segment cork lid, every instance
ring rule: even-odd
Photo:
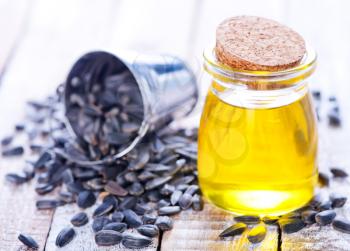
[[[252,16],[238,16],[224,20],[218,27],[216,31],[216,42],[215,51],[217,59],[222,63],[231,67],[243,70],[260,71],[279,71],[291,68],[299,64],[306,52],[305,42],[301,35],[290,28],[283,25],[275,21],[264,18]]]

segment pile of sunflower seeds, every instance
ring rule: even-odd
[[[106,77],[102,83],[91,81],[83,77],[75,77],[67,84],[65,96],[66,111],[66,115],[74,131],[79,137],[83,138],[89,151],[83,154],[87,157],[91,160],[98,160],[102,157],[113,155],[117,153],[130,144],[132,140],[136,137],[142,123],[144,116],[143,101],[142,96],[137,83],[130,71],[126,70],[118,74]]]
[[[228,237],[237,236],[247,231],[247,237],[250,242],[254,244],[263,241],[266,235],[267,229],[267,225],[275,225],[279,227],[283,233],[289,234],[297,232],[306,227],[316,224],[321,227],[322,226],[331,225],[336,230],[341,232],[350,234],[350,223],[348,220],[340,218],[336,218],[337,215],[335,209],[343,207],[347,201],[347,197],[337,194],[331,194],[328,199],[318,193],[306,206],[287,214],[279,216],[268,216],[261,218],[259,216],[249,215],[245,215],[234,217],[235,223],[220,233],[219,237],[223,238]],[[345,171],[337,167],[332,167],[330,169],[334,179],[345,179],[348,175]],[[329,177],[325,174],[320,172],[319,177],[319,182],[321,186],[328,186],[330,181]]]
[[[86,142],[82,144],[70,136],[64,122],[65,118],[63,103],[63,86],[58,87],[56,94],[40,102],[29,102],[26,120],[16,125],[14,134],[4,138],[1,143],[4,157],[18,156],[29,150],[36,157],[28,161],[23,173],[10,173],[6,175],[6,181],[18,185],[35,179],[36,184],[35,191],[40,195],[45,196],[59,186],[57,198],[43,198],[36,201],[37,210],[49,210],[70,203],[76,203],[82,210],[98,203],[91,220],[84,211],[74,215],[71,220],[72,227],[65,228],[57,235],[56,244],[60,248],[72,241],[77,234],[75,229],[92,221],[92,228],[95,233],[95,243],[100,246],[109,246],[121,243],[125,248],[141,248],[151,245],[153,237],[172,229],[173,222],[170,216],[187,209],[202,210],[203,202],[198,185],[196,164],[197,156],[197,129],[174,129],[164,127],[154,132],[149,132],[137,146],[124,157],[97,165],[82,165],[79,161],[99,160],[112,155],[124,147],[135,134],[141,122],[143,112],[138,102],[142,99],[137,94],[130,98],[130,93],[135,91],[132,82],[126,82],[128,86],[118,85],[119,78],[125,81],[130,76],[114,76],[107,79],[106,85],[110,84],[112,89],[118,87],[122,94],[118,99],[121,103],[113,103],[116,96],[110,96],[110,89],[107,93],[92,86],[95,98],[81,95],[71,95],[70,102],[73,110],[69,116],[77,116],[78,127],[82,130]],[[30,248],[37,248],[38,244],[29,235],[21,234],[18,239]],[[17,135],[28,139],[29,149],[15,144]],[[84,86],[74,79],[77,88]]]

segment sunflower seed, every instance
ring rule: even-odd
[[[157,226],[148,224],[147,225],[143,225],[137,228],[137,231],[141,234],[148,237],[152,237],[150,238],[157,236],[159,234],[159,230]]]
[[[133,211],[129,209],[123,211],[124,217],[125,217],[124,220],[128,225],[130,227],[134,228],[139,226],[142,225],[142,221],[140,217]]]
[[[269,225],[273,225],[276,224],[279,218],[280,217],[274,216],[266,216],[262,218],[262,220],[265,224]]]
[[[178,206],[167,206],[160,208],[158,211],[159,215],[173,215],[179,213],[181,210],[182,209]]]
[[[315,215],[316,217],[317,212],[313,210],[308,210],[303,212],[302,212],[301,216],[303,221],[307,224],[312,224],[316,222]]]
[[[122,212],[118,211],[117,211],[113,213],[112,216],[112,221],[115,222],[122,222],[124,218],[124,214]]]
[[[134,208],[137,202],[137,198],[135,197],[125,197],[122,201],[119,206],[119,209],[123,210],[130,209]]]
[[[189,188],[189,185],[185,184],[180,184],[176,186],[175,189],[178,190],[182,191],[183,192]]]
[[[176,205],[179,201],[179,200],[183,193],[181,191],[177,190],[175,190],[172,194],[170,200],[170,201],[172,205]]]
[[[49,193],[54,190],[55,186],[53,184],[47,183],[49,184],[38,184],[35,186],[35,190],[38,194],[43,195]]]
[[[149,190],[146,194],[148,200],[152,202],[157,202],[162,199],[162,197],[160,193],[158,192],[160,191],[154,190],[150,191]]]
[[[197,185],[191,185],[186,189],[187,190],[183,193],[193,195],[195,193],[199,190],[199,186]]]
[[[62,247],[66,245],[70,242],[72,241],[76,234],[73,228],[68,227],[61,230],[61,231],[56,238],[56,243],[55,241],[56,246],[61,247]]]
[[[150,214],[146,214],[142,216],[142,217],[143,224],[154,224],[156,222],[157,216],[155,215]]]
[[[103,229],[103,227],[109,223],[111,223],[111,220],[108,218],[104,216],[100,217],[98,217],[94,219],[92,226],[93,231],[96,232],[97,232]]]
[[[106,196],[103,199],[103,203],[110,203],[116,208],[118,206],[119,202],[117,198],[113,195],[110,194]]]
[[[30,236],[26,234],[19,234],[18,239],[25,245],[29,248],[34,249],[38,249],[39,247],[39,246],[35,240]]]
[[[180,205],[181,209],[185,209],[183,210],[190,208],[192,204],[192,196],[190,194],[184,193],[179,199],[179,207]]]
[[[18,147],[14,147],[9,149],[2,150],[2,156],[5,157],[19,156],[23,154],[24,152],[24,148],[20,146],[16,146]]]
[[[204,205],[204,203],[202,197],[197,194],[195,194],[192,199],[192,206],[193,210],[197,211],[201,211],[203,209]]]
[[[85,212],[81,212],[77,214],[72,217],[71,220],[72,225],[76,226],[77,227],[83,226],[83,225],[87,224],[89,220],[87,214]]]
[[[167,216],[161,216],[157,217],[157,218],[155,222],[155,224],[160,230],[165,231],[171,230],[173,227],[173,222],[171,218]]]
[[[107,200],[101,204],[95,209],[93,213],[93,217],[96,217],[105,215],[111,212],[114,208],[114,202],[111,200]]]
[[[166,199],[161,199],[160,202],[159,200],[157,204],[158,208],[169,206],[170,206],[170,201],[164,200]]]
[[[146,150],[142,151],[141,151],[137,159],[132,160],[129,164],[128,169],[133,171],[142,169],[147,163],[149,161],[150,157],[150,155],[148,151]]]
[[[10,145],[10,144],[13,140],[13,136],[8,136],[4,137],[1,141],[1,144],[2,146],[6,146]]]
[[[300,219],[296,218],[280,218],[278,222],[283,232],[288,234],[300,231],[301,229],[305,227],[306,224]]]
[[[47,162],[48,163],[52,158],[52,157],[50,153],[46,152],[44,152],[38,159],[33,166],[35,169],[40,170],[44,168]]]
[[[113,222],[106,224],[103,228],[103,230],[111,230],[119,232],[124,232],[127,228],[127,224],[120,222]]]
[[[128,189],[129,194],[135,196],[139,196],[143,194],[144,193],[144,189],[140,182],[134,182]]]
[[[60,200],[66,203],[70,203],[75,202],[75,199],[73,193],[65,191],[60,191],[58,196],[59,200]]]
[[[342,169],[334,167],[335,168],[331,168],[330,170],[334,177],[337,178],[346,178],[348,176],[347,172]]]
[[[322,202],[320,206],[318,208],[319,211],[323,211],[328,210],[332,208],[332,204],[331,201],[326,201]]]
[[[5,177],[6,181],[16,185],[19,185],[24,183],[28,181],[26,177],[18,174],[12,173],[7,173]]]
[[[328,110],[327,118],[328,116],[328,121],[330,126],[339,127],[341,125],[341,121],[340,116],[338,112],[332,109],[329,112]]]
[[[135,213],[137,213],[139,215],[144,215],[146,213],[151,211],[152,209],[152,208],[145,204],[141,204],[139,203],[135,205],[134,209]]]
[[[144,182],[157,177],[157,175],[147,170],[142,171],[138,176],[138,179],[143,182]]]
[[[36,203],[36,205],[37,209],[41,210],[52,209],[56,208],[58,206],[62,205],[59,201],[55,200],[44,199],[42,200],[38,200]]]
[[[250,242],[254,244],[257,243],[259,243],[265,238],[266,234],[266,227],[262,224],[260,224],[254,227],[248,232],[248,236],[247,237]]]
[[[77,203],[80,208],[86,208],[90,207],[95,204],[96,200],[96,197],[93,192],[89,191],[83,191],[78,194]]]
[[[350,222],[344,219],[335,219],[332,223],[333,228],[338,231],[345,233],[350,234]]]
[[[332,208],[340,208],[344,206],[347,200],[347,197],[335,194],[332,194],[330,197]]]
[[[126,248],[135,249],[143,248],[148,246],[152,243],[152,239],[142,235],[129,233],[124,235],[123,236],[122,243]]]
[[[121,242],[122,238],[123,238],[121,233],[116,231],[110,230],[101,230],[95,234],[95,241],[97,245],[102,246],[110,246],[115,245]]]
[[[166,184],[161,188],[160,192],[161,194],[167,196],[171,194],[175,191],[175,186],[169,185],[170,184]]]
[[[336,213],[332,210],[327,210],[316,214],[315,219],[318,224],[322,226],[330,224],[336,216]]]
[[[245,223],[239,222],[238,222],[225,229],[224,231],[220,233],[219,237],[228,237],[233,236],[240,235],[247,229],[247,225]]]
[[[328,175],[324,173],[320,172],[319,171],[318,179],[319,183],[323,186],[329,186],[329,182],[330,183]]]
[[[118,182],[112,181],[108,181],[107,185],[105,186],[105,190],[110,193],[117,196],[122,196],[122,197],[127,195],[128,193],[128,191],[126,190],[117,183]]]
[[[145,188],[146,190],[150,190],[161,186],[163,185],[172,179],[172,177],[170,176],[166,177],[163,177],[155,178],[147,182],[146,183]]]

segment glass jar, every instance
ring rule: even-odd
[[[204,81],[210,81],[210,86],[202,114],[199,131],[198,160],[199,181],[203,193],[207,199],[219,207],[240,214],[269,215],[280,215],[296,209],[304,205],[312,198],[318,175],[316,162],[318,141],[315,114],[308,89],[307,79],[314,72],[316,64],[316,53],[308,47],[307,52],[300,64],[287,70],[273,72],[259,71],[247,71],[231,68],[217,61],[214,50],[210,48],[204,52]]]

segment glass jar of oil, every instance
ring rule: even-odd
[[[317,168],[316,164],[317,150],[317,135],[316,120],[307,85],[309,77],[314,71],[316,64],[316,53],[309,47],[301,62],[292,68],[280,71],[250,71],[234,69],[222,64],[216,58],[214,49],[210,48],[204,52],[204,66],[205,72],[204,81],[210,81],[210,86],[202,114],[199,131],[198,168],[200,185],[203,193],[208,200],[219,207],[240,214],[269,215],[280,215],[296,209],[304,205],[312,198],[317,179]]]

